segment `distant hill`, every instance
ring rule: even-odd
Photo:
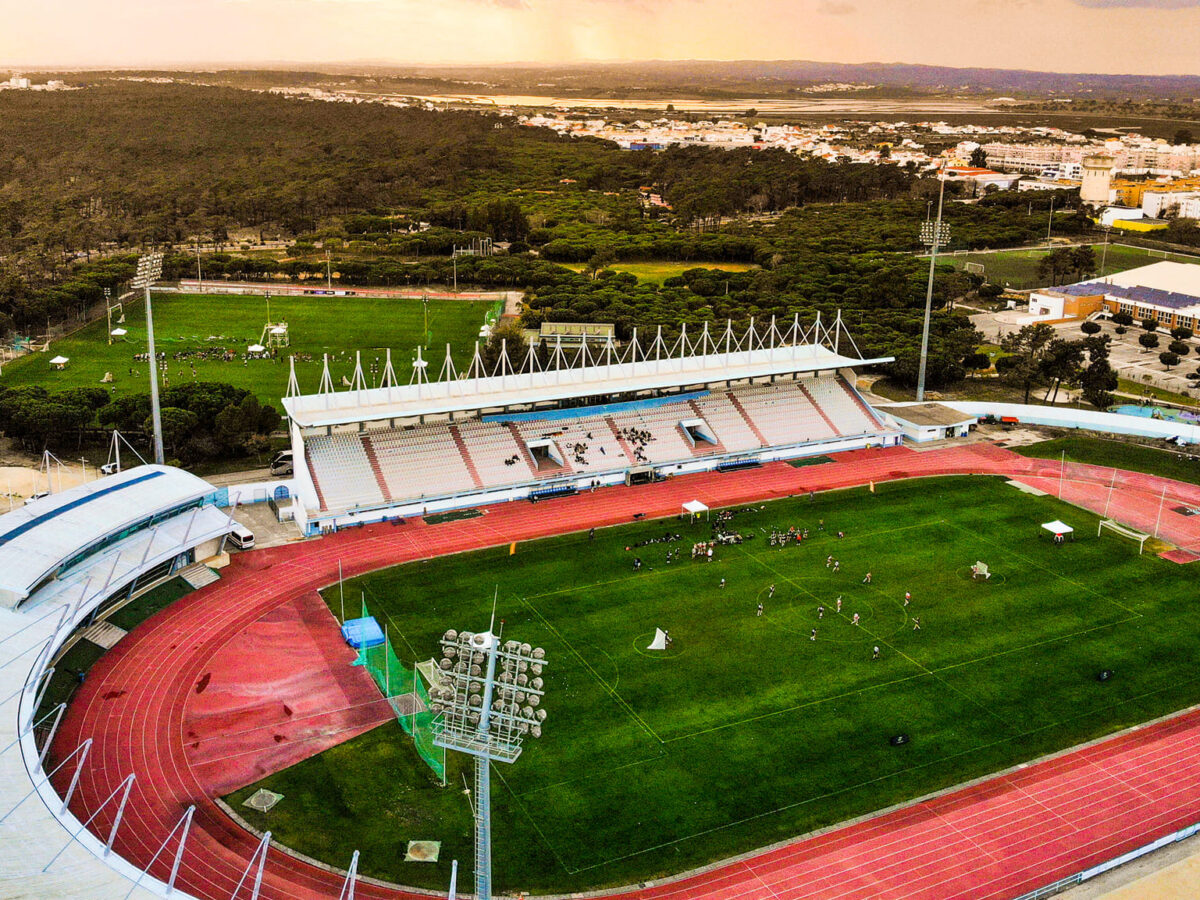
[[[959,68],[898,63],[843,63],[797,60],[763,61],[651,60],[633,62],[560,64],[426,65],[402,66],[369,60],[319,66],[275,61],[237,67],[209,68],[196,63],[169,71],[77,71],[66,77],[77,83],[111,75],[172,76],[205,83],[244,88],[277,85],[334,86],[419,94],[436,92],[613,97],[780,98],[804,95],[828,96],[851,91],[858,97],[969,96],[986,99],[1008,96],[1021,100],[1070,99],[1200,102],[1200,75],[1153,76],[1130,74],[1061,73],[987,68]],[[56,72],[26,72],[36,80],[64,75]]]
[[[1187,99],[1200,98],[1200,75],[1161,76],[1060,73],[984,68],[958,68],[897,63],[852,64],[811,61],[718,61],[690,60],[573,64],[557,66],[508,65],[496,66],[470,66],[378,67],[378,73],[459,80],[466,82],[487,82],[491,87],[532,92],[585,90],[695,92],[769,96],[791,93],[813,85],[831,82],[870,84],[900,92],[963,93],[1044,97],[1049,95]]]

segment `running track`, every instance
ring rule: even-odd
[[[624,523],[637,511],[650,517],[678,514],[682,502],[698,498],[714,507],[904,477],[978,473],[1006,475],[1055,493],[1061,478],[1065,498],[1093,508],[1111,504],[1110,514],[1133,525],[1158,516],[1164,489],[1169,502],[1200,505],[1200,487],[1081,465],[1062,473],[1058,463],[1026,459],[988,444],[919,453],[903,448],[842,453],[830,464],[796,468],[778,463],[736,473],[687,476],[636,488],[615,488],[537,504],[513,503],[492,507],[481,517],[429,527],[419,520],[347,530],[322,539],[237,556],[220,581],[185,598],[141,625],[98,662],[75,697],[57,737],[54,754],[62,755],[90,736],[95,742],[71,809],[82,821],[133,771],[138,776],[115,847],[122,856],[145,866],[188,805],[198,807],[177,885],[204,900],[228,899],[259,842],[222,813],[189,763],[182,726],[185,708],[213,657],[266,614],[336,580],[339,560],[349,576],[407,561],[601,525]],[[1194,711],[899,810],[778,846],[680,879],[614,895],[631,900],[785,900],[851,898],[1008,898],[1117,855],[1200,818],[1200,711]],[[263,881],[263,898],[334,898],[342,886],[338,876],[272,848]],[[1182,546],[1200,549],[1200,517],[1164,513],[1161,530]],[[423,896],[359,882],[357,896],[378,900]],[[105,808],[90,828],[106,836],[112,813]],[[169,871],[172,846],[150,869],[161,878]]]

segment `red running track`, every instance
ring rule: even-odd
[[[338,624],[320,594],[311,592],[272,609],[214,654],[187,701],[181,725],[187,762],[209,795],[223,796],[306,759],[396,718],[365,667],[351,665],[358,656],[343,640]]]
[[[675,515],[686,499],[721,506],[896,478],[943,474],[987,473],[1021,478],[1047,490],[1061,473],[1065,497],[1110,505],[1112,517],[1158,515],[1163,495],[1200,506],[1200,488],[1124,472],[1115,491],[1112,470],[1083,467],[1060,473],[1059,464],[1027,459],[986,444],[920,453],[903,448],[843,453],[829,464],[795,468],[780,463],[735,473],[686,476],[636,488],[615,488],[536,504],[514,503],[491,507],[483,517],[430,526],[418,521],[348,530],[316,541],[238,555],[219,582],[186,597],[138,627],[94,666],[65,717],[53,752],[62,756],[87,736],[95,741],[71,809],[83,820],[133,771],[139,775],[115,846],[120,855],[145,866],[188,805],[198,808],[177,884],[196,897],[225,900],[233,890],[258,844],[214,803],[186,750],[185,711],[212,659],[262,617],[336,580],[339,561],[350,576],[411,560],[627,521],[632,514]],[[1192,751],[1200,737],[1200,712],[1191,712],[945,795],[723,864],[681,879],[614,895],[637,900],[731,898],[1005,898],[1120,854],[1200,817],[1200,760]],[[263,880],[263,898],[333,898],[342,887],[338,876],[272,848]],[[1163,515],[1163,529],[1200,548],[1200,523],[1174,513]],[[361,898],[415,898],[423,895],[359,883]],[[90,826],[98,834],[107,834],[112,814],[106,808]],[[152,874],[165,878],[170,866],[169,852],[151,866]]]

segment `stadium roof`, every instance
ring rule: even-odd
[[[165,466],[142,466],[56,493],[0,516],[0,591],[22,600],[47,576],[85,548],[138,522],[155,513],[202,498],[214,490],[207,482],[182,470]]]
[[[820,344],[802,344],[687,356],[670,356],[626,362],[600,363],[586,366],[418,383],[402,386],[340,391],[283,398],[283,404],[290,418],[301,427],[317,427],[463,411],[551,403],[576,397],[643,392],[683,386],[873,365],[892,361],[892,357],[864,359],[844,355]]]

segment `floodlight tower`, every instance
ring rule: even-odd
[[[442,639],[441,682],[430,689],[431,710],[441,718],[434,723],[434,744],[474,756],[475,895],[478,900],[491,900],[491,841],[490,766],[493,761],[512,763],[521,755],[524,736],[540,737],[546,713],[540,706],[544,694],[541,674],[545,665],[545,650],[513,640],[504,641],[490,630],[483,633],[446,631]]]
[[[163,253],[150,253],[139,257],[136,275],[133,281],[133,287],[144,289],[150,369],[151,399],[155,460],[158,465],[164,465],[164,457],[158,383],[157,360],[154,337],[151,292],[152,285],[162,276]]]
[[[936,221],[925,221],[921,227],[921,242],[931,248],[931,254],[921,344],[919,372],[916,398],[919,403],[924,401],[933,287],[936,262],[939,247],[948,243],[950,238],[949,224],[943,222],[943,206],[945,177],[939,168],[938,177],[940,182],[937,214]]]

